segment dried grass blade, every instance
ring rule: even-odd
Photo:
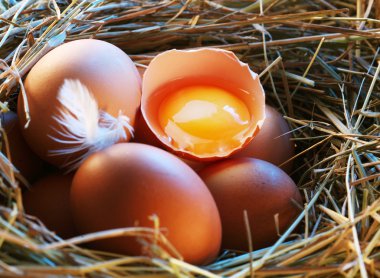
[[[343,224],[349,221],[348,218],[342,215],[341,214],[334,211],[321,205],[317,206],[325,213],[330,217],[338,224]]]

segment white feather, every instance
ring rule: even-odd
[[[121,140],[126,140],[129,136],[133,136],[133,127],[129,124],[130,120],[128,116],[123,115],[121,110],[116,118],[104,111],[99,110],[97,102],[87,87],[78,80],[74,80],[66,79],[59,90],[57,97],[61,106],[58,111],[57,115],[52,117],[59,124],[59,128],[54,131],[66,139],[60,139],[50,135],[52,139],[59,143],[72,146],[50,151],[52,155],[63,155],[68,157],[79,152],[83,153],[78,157],[67,161],[62,167],[68,167],[72,170],[78,167],[86,157],[93,153],[101,150],[116,143]],[[125,131],[128,130],[129,134]]]

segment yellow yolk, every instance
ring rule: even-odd
[[[250,120],[250,114],[244,102],[233,94],[219,87],[204,85],[198,85],[196,86],[188,86],[168,94],[159,107],[159,122],[165,133],[176,147],[193,152],[196,154],[205,154],[216,153],[232,149],[240,144],[241,134],[248,128]]]

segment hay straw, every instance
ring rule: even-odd
[[[0,8],[0,106],[3,111],[15,108],[15,94],[22,94],[26,101],[24,109],[28,111],[27,100],[22,82],[26,74],[43,55],[64,42],[84,38],[95,38],[105,40],[118,46],[131,55],[136,64],[146,66],[156,54],[171,48],[187,49],[207,46],[231,50],[259,74],[266,90],[268,103],[282,110],[291,127],[298,153],[293,159],[295,166],[292,176],[304,192],[306,203],[304,209],[297,219],[272,247],[239,255],[229,252],[211,265],[200,267],[190,265],[170,256],[153,242],[158,238],[170,246],[158,229],[129,228],[102,232],[66,240],[58,238],[36,219],[23,213],[19,176],[12,166],[8,150],[0,159],[1,172],[0,191],[2,198],[0,209],[0,275],[29,277],[54,276],[70,276],[119,277],[144,275],[148,277],[193,277],[245,277],[253,274],[257,277],[360,277],[376,277],[380,276],[380,149],[380,110],[378,41],[380,37],[380,1],[347,0],[289,1],[280,0],[242,1],[168,1],[112,1],[108,0],[88,1],[35,1],[1,1]],[[101,238],[115,237],[122,235],[137,235],[150,251],[149,256],[128,257],[85,249],[77,244]],[[304,228],[303,234],[293,234],[299,222]],[[2,137],[6,147],[11,138]]]

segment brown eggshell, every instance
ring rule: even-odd
[[[139,112],[136,117],[135,132],[134,137],[132,141],[137,143],[141,143],[146,144],[160,148],[163,148],[164,146],[153,133],[149,128],[146,123],[143,117],[142,116],[141,112]],[[202,169],[207,165],[209,164],[208,162],[198,161],[191,160],[183,158],[179,158],[188,165],[195,171],[197,172]]]
[[[160,148],[163,148],[163,144],[158,139],[149,128],[146,123],[143,117],[142,116],[141,112],[139,112],[136,117],[135,132],[134,137],[132,141],[138,143],[146,144]],[[209,164],[209,162],[197,161],[187,159],[183,158],[180,157],[180,159],[193,169],[193,170],[197,172],[202,169],[207,165]]]
[[[54,173],[39,180],[31,186],[31,188],[23,193],[23,203],[26,213],[37,217],[52,231],[56,232],[56,234],[63,238],[67,238],[75,236],[76,232],[75,231],[70,209],[70,189],[73,175],[64,175],[60,173]]]
[[[146,144],[160,148],[164,147],[163,146],[163,145],[153,133],[149,128],[144,119],[142,116],[140,109],[136,116],[135,130],[133,139],[132,140],[133,142]]]
[[[201,177],[207,185],[211,192],[217,204],[222,221],[222,231],[223,235],[222,244],[222,248],[246,251],[249,249],[244,219],[244,210],[247,210],[253,243],[253,248],[256,249],[266,247],[272,244],[279,238],[277,233],[274,215],[279,213],[279,225],[280,233],[283,233],[301,211],[294,202],[302,204],[301,194],[293,181],[284,171],[272,164],[262,160],[250,158],[235,158],[216,163],[206,168],[199,173]]]
[[[261,159],[272,163],[278,166],[294,156],[294,144],[292,140],[289,126],[280,113],[270,106],[266,105],[265,112],[267,115],[261,130],[249,144],[237,152],[232,155],[232,157],[251,157]],[[291,161],[280,167],[287,172],[291,172],[293,164]]]
[[[32,151],[25,141],[21,133],[21,130],[19,125],[19,121],[16,113],[10,111],[5,113],[0,113],[1,120],[1,124],[5,131],[7,136],[9,147],[10,154],[10,158],[13,164],[20,172],[22,176],[26,178],[28,182],[33,182],[37,179],[42,176],[45,170],[45,163],[34,153]],[[6,149],[5,142],[3,142],[1,151],[6,155]]]
[[[155,215],[159,217],[160,227],[165,229],[169,240],[188,263],[205,264],[214,260],[219,251],[221,240],[221,223],[216,205],[208,189],[196,173],[178,158],[160,149],[146,145],[134,143],[119,143],[92,155],[88,158],[78,170],[74,178],[71,194],[71,204],[75,222],[80,233],[88,233],[107,229],[138,226],[143,227],[153,227],[153,222],[149,220],[149,216]],[[134,237],[120,237],[96,242],[92,246],[98,249],[130,255],[142,255],[142,247]]]
[[[115,117],[121,112],[130,118],[130,124],[134,123],[136,113],[140,103],[141,93],[141,79],[135,66],[128,56],[120,49],[106,42],[92,39],[85,39],[66,43],[54,49],[39,60],[29,73],[25,81],[25,86],[30,112],[31,122],[25,129],[26,119],[22,94],[19,95],[18,104],[18,111],[24,137],[33,150],[42,158],[57,166],[61,166],[69,160],[67,156],[52,156],[50,151],[66,149],[68,145],[58,143],[49,137],[50,134],[59,139],[67,139],[57,133],[54,129],[63,130],[52,117],[57,114],[60,105],[57,99],[57,94],[65,79],[79,80],[94,96],[100,108]],[[77,158],[73,155],[70,160]]]
[[[218,49],[205,48],[194,50],[172,50],[164,52],[156,56],[148,66],[144,74],[143,81],[141,107],[143,116],[148,126],[159,140],[170,150],[174,152],[179,156],[184,158],[197,160],[210,161],[226,157],[248,143],[260,129],[265,118],[265,95],[259,79],[256,73],[252,72],[247,65],[239,61],[235,54],[229,51]],[[158,109],[155,105],[162,102],[164,95],[155,93],[164,85],[174,80],[184,79],[193,77],[213,81],[214,83],[221,82],[235,85],[244,92],[239,95],[239,98],[246,104],[251,116],[249,126],[245,132],[241,135],[240,144],[237,148],[219,150],[218,153],[208,154],[195,154],[188,150],[178,148],[171,143],[171,138],[165,134],[159,123],[157,115]]]

